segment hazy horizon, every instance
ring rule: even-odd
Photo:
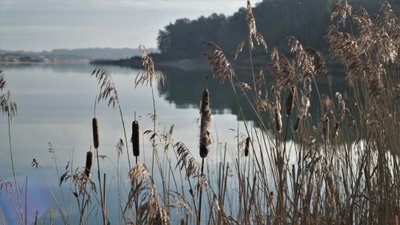
[[[160,29],[180,18],[196,19],[201,16],[208,16],[213,13],[231,15],[241,7],[245,7],[247,0],[118,0],[111,2],[103,0],[89,0],[84,2],[76,0],[0,0],[0,49],[12,51],[50,51],[56,49],[99,48],[137,48],[139,44],[143,44],[148,48],[157,48],[157,36]],[[262,0],[251,0],[253,6]]]

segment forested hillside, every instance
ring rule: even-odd
[[[330,14],[336,0],[265,0],[253,7],[253,12],[256,19],[258,32],[264,36],[269,46],[278,46],[286,45],[286,37],[292,35],[302,42],[304,46],[324,51],[328,51],[328,45],[324,38],[327,28],[330,23]],[[241,8],[237,12],[230,16],[214,14],[207,17],[202,16],[195,20],[184,19],[179,19],[174,22],[169,24],[159,31],[158,40],[158,48],[164,56],[172,58],[183,58],[198,57],[204,54],[204,41],[213,41],[217,43],[229,54],[234,54],[237,46],[241,41],[245,40],[248,35],[246,21],[246,8]],[[368,10],[372,14],[378,11],[379,5],[379,0],[349,0],[353,6],[361,5]],[[397,12],[400,4],[400,2],[392,0],[391,5]]]

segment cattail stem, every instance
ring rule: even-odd
[[[103,176],[103,194],[102,203],[102,207],[103,215],[102,213],[103,219],[103,223],[106,224],[106,218],[105,216],[107,211],[106,196],[105,197],[106,189],[106,173],[104,173]]]
[[[48,224],[53,225],[53,217],[52,208],[50,208],[49,213],[49,217],[50,223]]]
[[[197,225],[200,225],[201,223],[201,217],[202,201],[202,189],[203,189],[201,184],[200,185],[199,203],[199,207],[198,212]],[[203,173],[204,169],[204,158],[202,158],[201,172],[200,179],[203,179],[204,171]]]
[[[99,187],[100,195],[101,208],[102,215],[103,225],[106,225],[105,220],[105,212],[103,208],[103,196],[102,183],[101,178],[99,158],[98,149],[96,149],[96,156],[97,160],[98,174],[97,172],[98,176]]]

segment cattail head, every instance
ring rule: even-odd
[[[95,149],[99,148],[99,140],[98,125],[98,121],[96,117],[95,116],[92,120],[93,137],[93,141],[94,147]]]
[[[289,93],[286,100],[286,112],[287,116],[290,116],[291,115],[294,103],[294,101],[296,94],[296,87],[294,86],[292,86],[289,91]]]
[[[85,172],[85,176],[88,177],[90,177],[92,164],[93,158],[93,153],[90,151],[89,150],[86,154]]]
[[[210,105],[209,93],[207,88],[205,88],[202,94],[202,98],[200,108],[201,117],[200,134],[200,156],[203,158],[207,156],[208,152],[208,147],[211,143],[211,140],[210,133],[208,130],[209,127],[211,122]]]
[[[140,152],[139,145],[140,147],[139,131],[139,127],[138,120],[137,122],[136,120],[132,122],[132,135],[131,139],[133,148],[133,154],[135,157],[139,156]]]
[[[248,138],[247,136],[245,145],[245,149],[244,153],[246,157],[249,155],[249,151],[250,143],[251,140],[249,136]]]
[[[295,125],[294,123],[293,130],[296,131],[297,131],[300,125],[300,121],[301,119],[299,116],[296,120]]]
[[[329,123],[329,119],[326,113],[325,113],[322,118],[323,127],[322,130],[323,137],[325,141],[328,140],[329,136],[329,130],[330,128]]]
[[[339,124],[340,123],[336,122],[333,129],[333,133],[332,138],[335,139],[339,134]]]

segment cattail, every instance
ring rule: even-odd
[[[244,150],[245,153],[246,158],[249,154],[249,150],[250,142],[251,141],[250,137],[247,137],[246,140],[245,147],[245,152]]]
[[[346,109],[346,105],[342,95],[340,92],[336,92],[335,96],[336,96],[338,108],[338,114],[337,112],[338,117],[338,121],[336,121],[333,130],[333,134],[332,136],[334,140],[339,134],[339,131],[340,127],[339,123],[343,121],[345,117]]]
[[[301,118],[299,116],[296,120],[296,121],[293,128],[294,131],[297,131],[299,127]]]
[[[333,133],[332,137],[333,137],[334,140],[339,134],[339,124],[337,121],[334,126]]]
[[[324,113],[322,120],[323,125],[322,132],[324,138],[326,141],[329,137],[329,128],[330,130],[329,123],[329,119],[327,115],[325,114]]]
[[[207,88],[206,87],[203,91],[202,95],[202,99],[200,107],[201,118],[200,135],[200,156],[203,158],[207,156],[208,152],[208,147],[211,143],[210,132],[209,134],[208,127],[210,126],[211,118],[210,110],[209,105],[210,107],[209,93]]]
[[[93,157],[93,153],[90,151],[89,150],[86,154],[86,158],[85,171],[85,176],[88,177],[89,177],[91,173],[91,169]]]
[[[346,105],[342,95],[340,92],[336,92],[336,94],[335,94],[337,99],[338,105],[338,115],[339,121],[342,121],[344,119],[346,110]]]
[[[294,86],[293,85],[290,89],[288,96],[286,100],[286,112],[287,116],[290,116],[291,115],[294,103],[294,101],[296,94],[296,87]]]
[[[99,142],[98,125],[98,121],[96,117],[94,117],[92,121],[93,135],[93,141],[95,149],[99,148]]]
[[[139,147],[140,142],[139,135],[139,127],[138,120],[137,122],[136,120],[132,122],[132,135],[131,140],[133,148],[133,155],[136,157],[138,157],[140,153]]]
[[[369,93],[370,95],[375,97],[380,95],[383,91],[384,87],[384,85],[382,81],[381,77],[379,73],[375,73],[377,74],[370,74],[369,81]]]

